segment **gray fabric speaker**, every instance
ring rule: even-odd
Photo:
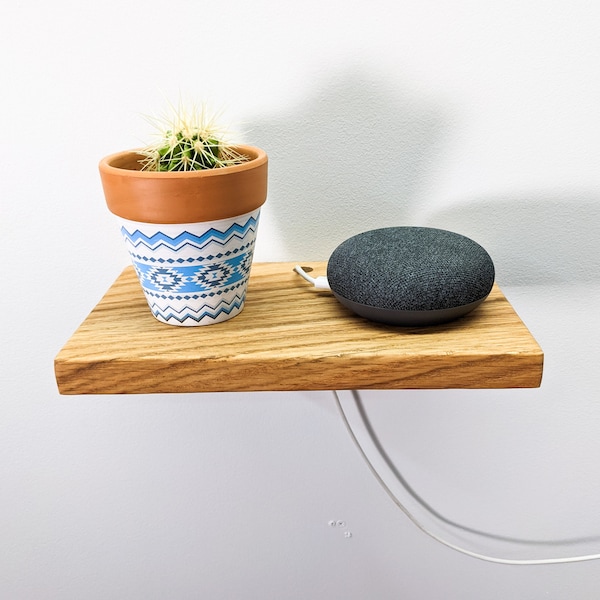
[[[495,271],[492,260],[484,248],[469,238],[446,230],[422,227],[391,227],[364,232],[346,240],[334,250],[327,264],[327,278],[333,294],[341,303],[357,314],[371,320],[395,325],[410,326],[432,325],[450,321],[466,314],[478,306],[489,294],[494,283]]]

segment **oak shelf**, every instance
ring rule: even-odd
[[[177,327],[159,323],[150,313],[132,266],[125,269],[54,359],[56,378],[60,394],[125,394],[240,391],[283,391],[365,389],[525,388],[541,385],[544,353],[496,284],[486,302],[464,317],[448,324],[421,328],[406,328],[374,323],[353,315],[327,291],[317,290],[293,272],[294,263],[254,263],[244,310],[235,318],[213,326]],[[304,262],[318,274],[326,274],[325,262]]]

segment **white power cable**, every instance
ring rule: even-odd
[[[296,264],[294,271],[297,273],[307,281],[313,284],[316,288],[320,289],[324,289],[331,290],[326,276],[319,276],[315,278],[311,276],[300,266]]]
[[[572,563],[596,560],[600,560],[600,553],[580,556],[539,559],[512,559],[490,556],[474,552],[454,544],[432,532],[423,525],[395,495],[387,485],[370,460],[355,434],[343,408],[338,392],[334,389],[333,393],[337,406],[350,437],[375,478],[390,498],[414,525],[425,534],[436,541],[451,549],[470,557],[489,562],[510,565],[547,565]]]

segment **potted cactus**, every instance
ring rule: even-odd
[[[107,206],[117,217],[129,253],[152,314],[161,322],[176,325],[204,325],[217,323],[233,317],[243,310],[261,206],[266,200],[268,159],[264,151],[255,146],[230,144],[205,108],[190,111],[179,109],[162,121],[157,142],[140,149],[116,153],[102,159],[99,168]]]

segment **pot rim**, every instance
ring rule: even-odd
[[[164,172],[143,170],[122,165],[138,164],[138,159],[133,162],[133,157],[143,157],[139,149],[126,150],[110,154],[101,159],[99,166],[100,170],[110,174],[135,178],[156,179],[188,179],[198,177],[216,177],[239,172],[255,168],[267,162],[267,153],[262,149],[253,145],[238,144],[233,146],[236,151],[250,156],[250,160],[238,164],[210,169],[183,171],[174,171]]]
[[[112,213],[130,220],[155,223],[174,223],[211,221],[246,213],[262,205],[267,198],[267,182],[268,160],[266,152],[260,148],[238,144],[237,150],[250,156],[250,160],[237,165],[205,170],[170,172],[140,171],[139,151],[129,150],[112,154],[102,159],[99,165],[99,169],[107,206]]]

